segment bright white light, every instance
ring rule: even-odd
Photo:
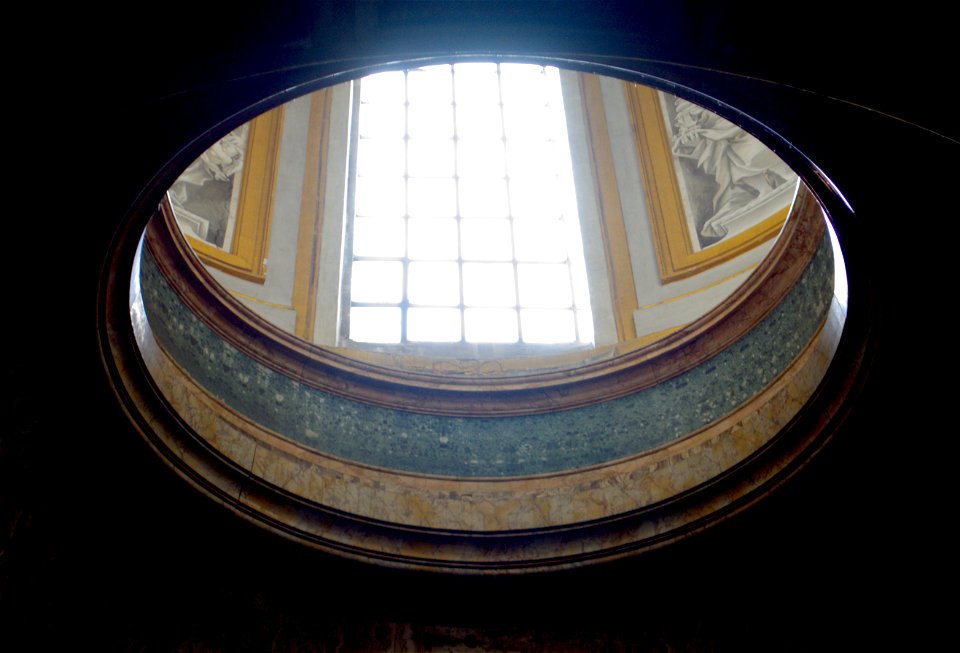
[[[407,169],[410,177],[453,177],[455,170],[455,154],[454,141],[450,139],[423,138],[419,139],[410,138],[407,143]]]
[[[572,294],[570,284],[568,267],[564,264],[518,264],[519,297],[521,306],[552,308],[568,307],[572,306]]]
[[[513,259],[512,224],[509,219],[475,219],[465,218],[460,221],[461,238],[462,242],[461,256],[465,260],[496,261],[509,261]]]
[[[358,142],[357,174],[362,177],[388,177],[396,174],[398,170],[403,170],[405,162],[406,150],[403,139],[365,138]]]
[[[457,220],[451,218],[409,218],[408,223],[408,257],[413,260],[456,260],[458,255],[459,241]]]
[[[542,262],[564,262],[569,255],[564,223],[556,218],[547,220],[517,220],[514,224],[514,233],[516,253],[516,258],[521,261]]]
[[[357,217],[354,222],[353,241],[353,247],[355,256],[399,258],[404,256],[405,221],[400,218],[389,218],[385,219],[375,218]]]
[[[505,153],[503,140],[496,139],[460,138],[457,145],[457,172],[460,177],[476,177],[503,178],[505,174]]]
[[[542,344],[556,344],[574,342],[576,335],[573,311],[567,310],[535,309],[521,309],[520,316],[523,341],[527,343]]]
[[[355,208],[357,215],[379,217],[402,217],[405,213],[407,189],[403,177],[358,177],[356,181]]]
[[[464,302],[467,306],[486,307],[511,307],[516,305],[516,297],[514,267],[512,263],[463,263],[463,280]]]
[[[460,314],[459,309],[445,308],[421,308],[411,307],[407,312],[407,339],[413,342],[457,342],[461,339]]]
[[[592,342],[593,334],[558,71],[533,65],[476,63],[427,67],[366,77],[360,83],[351,295],[350,339],[373,342],[565,343]],[[375,320],[396,320],[387,325],[374,325]]]
[[[403,102],[405,82],[403,71],[392,71],[366,76],[361,81],[362,102],[376,104],[394,104]]]
[[[460,216],[465,217],[488,218],[506,218],[509,214],[508,189],[505,179],[461,178],[458,185],[460,204]]]
[[[455,306],[459,304],[460,293],[459,282],[459,267],[456,262],[410,262],[408,269],[407,293],[410,302],[416,304],[438,306]]]
[[[403,295],[402,281],[403,277],[402,263],[397,261],[354,261],[352,268],[351,284],[351,297],[353,301],[365,303],[399,303]]]
[[[401,339],[400,321],[401,315],[400,307],[352,307],[350,313],[350,325],[349,338],[355,342],[376,343],[400,343]]]
[[[424,138],[452,139],[454,135],[454,111],[451,103],[437,105],[427,104],[412,104],[408,107],[407,120],[407,132],[411,139]],[[403,116],[402,106],[399,112],[401,123]],[[399,137],[403,137],[402,129]]]
[[[359,123],[359,134],[361,138],[382,138],[403,139],[405,134],[403,104],[365,104],[360,104]]]
[[[516,310],[512,309],[484,308],[466,308],[465,313],[465,338],[467,342],[476,343],[484,342],[497,343],[516,343],[519,338],[517,314]]]

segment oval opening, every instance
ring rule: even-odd
[[[666,92],[612,78],[527,64],[460,63],[388,71],[313,92],[267,112],[221,138],[180,175],[145,232],[131,278],[130,315],[152,394],[124,379],[150,423],[142,427],[173,467],[257,523],[326,550],[387,564],[473,572],[575,565],[645,550],[723,517],[776,484],[821,436],[799,417],[829,367],[844,321],[843,265],[821,207],[789,168],[768,147],[725,118]]]
[[[209,273],[229,297],[285,333],[364,363],[415,373],[487,378],[578,367],[641,349],[693,323],[731,297],[772,249],[796,197],[799,179],[777,156],[732,122],[686,100],[652,88],[611,78],[531,64],[457,63],[382,72],[300,97],[235,129],[202,154],[173,185],[168,196],[178,226]]]

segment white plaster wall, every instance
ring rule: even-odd
[[[601,85],[639,306],[634,316],[638,337],[689,323],[715,307],[731,294],[773,247],[773,240],[703,273],[665,285],[661,282],[623,81],[601,77]],[[267,275],[264,285],[240,279],[213,268],[208,268],[214,278],[251,310],[292,334],[296,317],[292,304],[293,283],[310,107],[310,96],[294,99],[285,109],[283,131],[267,263]],[[321,238],[320,273],[313,340],[320,344],[337,345],[339,327],[345,202],[351,104],[349,83],[332,88],[333,96]],[[617,338],[600,221],[600,207],[594,183],[588,135],[579,85],[574,72],[562,72],[564,98],[590,294],[594,317],[595,343],[599,346],[616,343]]]
[[[304,172],[306,161],[306,141],[310,104],[310,96],[294,99],[285,106],[282,135],[266,266],[266,281],[262,284],[241,279],[211,267],[206,268],[218,282],[246,306],[262,317],[284,330],[293,333],[296,317],[293,307],[293,284]]]
[[[609,282],[601,224],[601,211],[591,164],[592,159],[581,91],[578,79],[579,73],[572,71],[561,71],[561,84],[566,118],[583,249],[594,327],[594,342],[597,346],[612,345],[618,341],[612,303],[612,294]]]
[[[638,337],[689,323],[718,305],[738,287],[772,248],[774,240],[768,241],[740,256],[694,276],[667,284],[661,283],[654,243],[627,102],[622,80],[602,77],[601,87],[628,241],[639,307],[634,316]]]
[[[326,168],[325,191],[322,208],[323,218],[321,229],[318,292],[314,325],[313,341],[322,345],[334,346],[338,345],[341,302],[340,298],[343,268],[344,234],[347,181],[349,158],[352,99],[352,83],[344,83],[331,88],[332,98]]]

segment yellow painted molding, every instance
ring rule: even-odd
[[[669,304],[673,302],[697,295],[704,292],[721,285],[741,275],[745,275],[759,267],[759,262],[748,266],[743,269],[728,275],[712,283],[708,284],[689,292],[684,293],[655,302],[639,306],[637,310],[647,310],[659,306]]]
[[[323,206],[326,188],[327,156],[330,132],[330,114],[332,106],[332,93],[326,88],[311,94],[307,136],[307,153],[301,202],[294,273],[293,298],[293,307],[296,312],[295,335],[312,343],[316,310],[320,263],[320,238],[323,222]]]
[[[283,121],[283,105],[251,120],[241,182],[241,188],[233,239],[229,252],[191,236],[186,237],[195,252],[204,263],[240,278],[263,284],[266,277],[266,262],[277,173]]]
[[[666,283],[690,277],[738,256],[777,235],[790,211],[790,206],[785,207],[749,229],[705,249],[696,251],[690,237],[667,128],[659,100],[659,91],[643,85],[625,82],[625,89],[633,127],[643,186],[646,195],[661,281]]]
[[[637,296],[616,174],[600,85],[599,76],[583,73],[579,77],[587,124],[594,184],[600,199],[601,227],[609,283],[611,288],[614,319],[619,342],[629,341],[636,337],[633,313],[637,307]]]
[[[255,297],[233,290],[228,290],[230,295],[255,303],[279,309],[290,310],[295,310],[294,306],[276,303]]]

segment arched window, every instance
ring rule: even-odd
[[[365,77],[355,84],[355,127],[352,133],[352,198],[345,272],[347,305],[341,335],[353,343],[413,343],[592,344],[593,330],[559,72],[556,68],[524,64],[460,63],[387,72]]]
[[[244,155],[221,163],[239,132],[232,133],[194,163],[171,190],[170,198],[182,229],[218,283],[258,315],[305,341],[388,367],[448,367],[447,361],[509,361],[545,357],[542,365],[576,365],[603,350],[629,351],[663,338],[725,300],[768,252],[791,206],[797,177],[755,139],[727,122],[723,130],[702,128],[722,119],[706,110],[678,114],[681,99],[641,85],[529,63],[462,62],[379,72],[317,91],[269,111],[249,123]],[[225,242],[207,242],[214,230],[197,228],[216,218],[225,224]],[[215,212],[205,202],[213,190],[221,190]]]

